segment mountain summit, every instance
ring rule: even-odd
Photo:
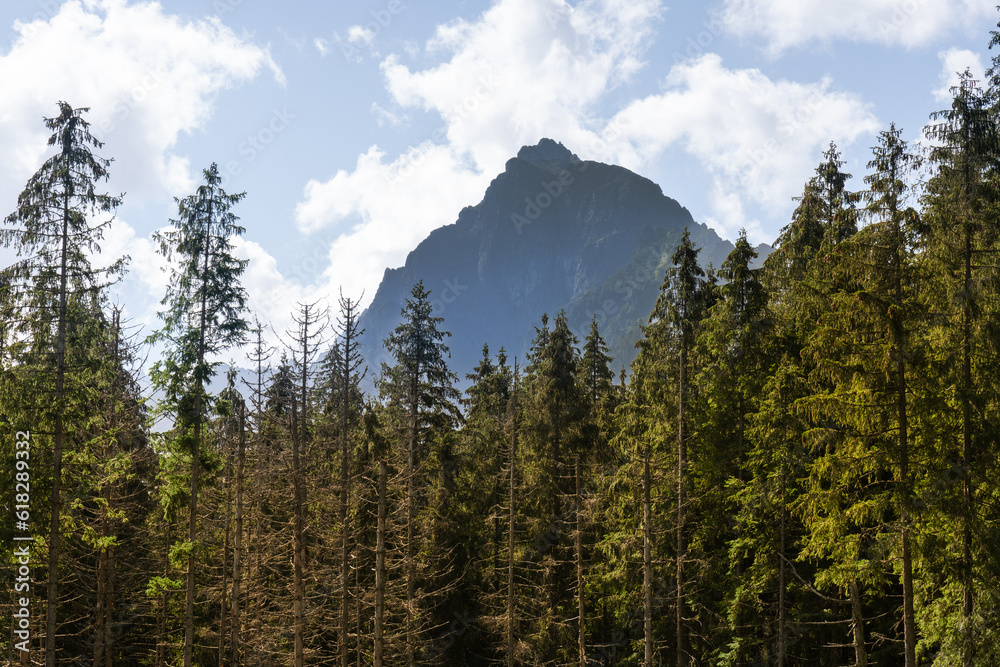
[[[515,159],[523,160],[539,166],[555,165],[564,166],[574,163],[581,162],[579,158],[560,143],[544,137],[537,145],[521,147]]]
[[[509,358],[523,360],[544,312],[552,317],[565,308],[571,327],[582,340],[595,313],[618,367],[628,365],[635,356],[635,343],[641,336],[640,325],[647,321],[675,247],[687,226],[695,243],[701,248],[700,264],[719,266],[733,247],[705,225],[694,221],[686,208],[664,194],[658,185],[620,166],[582,160],[560,143],[544,137],[535,146],[523,146],[488,187],[480,203],[461,210],[455,223],[436,229],[409,254],[402,268],[387,269],[372,302],[359,319],[366,332],[362,341],[371,376],[378,375],[380,362],[391,362],[381,343],[400,321],[400,311],[414,284],[420,279],[430,291],[435,315],[444,317],[443,330],[450,331],[451,369],[462,378],[479,362],[484,342],[494,355],[503,345]],[[770,249],[762,245],[762,259]]]

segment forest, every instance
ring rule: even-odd
[[[226,193],[214,163],[154,241],[172,268],[157,331],[139,333],[109,297],[127,259],[102,257],[99,243],[123,198],[100,192],[111,168],[81,109],[62,102],[47,124],[52,154],[28,181],[0,233],[18,260],[0,272],[0,479],[5,517],[0,534],[5,587],[0,612],[11,624],[0,640],[9,665],[341,665],[778,665],[1000,665],[1000,484],[997,479],[1000,427],[1000,69],[983,82],[962,74],[949,108],[930,115],[926,146],[910,146],[894,125],[880,132],[861,182],[852,180],[833,142],[797,198],[795,212],[761,267],[744,231],[720,268],[703,267],[688,235],[664,262],[664,282],[628,373],[610,358],[596,319],[581,340],[562,314],[536,314],[536,336],[524,360],[487,347],[475,369],[449,368],[447,322],[433,313],[431,292],[418,282],[402,310],[402,322],[383,343],[393,362],[371,368],[359,352],[358,300],[297,304],[292,328],[272,347],[240,281],[246,262],[233,254],[243,193]],[[246,351],[243,378],[219,360]],[[361,391],[364,376],[375,378],[376,395]]]

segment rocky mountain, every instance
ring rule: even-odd
[[[401,320],[400,311],[414,284],[420,279],[430,291],[435,314],[444,318],[443,330],[450,331],[451,369],[463,379],[479,361],[484,342],[494,355],[503,345],[510,359],[523,360],[544,312],[552,318],[565,308],[572,329],[583,342],[594,314],[615,359],[615,369],[628,365],[636,355],[635,342],[641,337],[640,326],[647,321],[675,247],[687,227],[699,248],[702,267],[720,266],[733,246],[705,225],[694,221],[687,209],[663,193],[658,185],[620,166],[581,160],[562,144],[544,138],[536,146],[524,146],[489,185],[480,204],[462,209],[455,223],[436,229],[409,254],[402,268],[387,269],[372,302],[359,319],[365,331],[361,346],[369,365],[368,383],[378,374],[381,362],[391,362],[381,343]],[[761,261],[770,249],[760,246]]]

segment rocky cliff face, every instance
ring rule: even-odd
[[[561,144],[544,138],[537,145],[523,147],[489,186],[480,204],[462,209],[455,223],[435,230],[409,254],[403,267],[387,270],[372,302],[359,320],[366,332],[362,342],[372,378],[378,374],[381,361],[391,362],[381,343],[400,321],[400,310],[418,279],[430,290],[435,314],[444,318],[443,330],[450,331],[451,367],[462,379],[478,363],[485,342],[494,354],[503,345],[511,359],[523,360],[544,312],[552,317],[565,308],[571,326],[582,341],[594,313],[615,358],[615,367],[628,366],[635,354],[635,343],[655,301],[674,248],[687,226],[695,243],[702,248],[701,264],[720,266],[733,245],[702,224],[694,222],[689,212],[652,182],[622,167],[581,160]]]

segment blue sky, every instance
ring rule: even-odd
[[[918,140],[930,112],[947,107],[955,72],[969,67],[979,76],[994,54],[985,48],[998,17],[994,0],[722,0],[671,4],[654,0],[469,0],[453,3],[386,0],[329,3],[262,0],[4,0],[0,16],[0,213],[12,211],[19,191],[47,154],[42,116],[55,115],[57,99],[92,108],[87,116],[113,162],[108,190],[126,196],[104,247],[107,254],[130,254],[132,269],[117,291],[131,318],[148,328],[158,326],[156,314],[167,276],[149,238],[177,212],[173,198],[190,194],[210,162],[218,162],[231,191],[248,193],[236,211],[247,230],[237,252],[250,261],[244,281],[254,312],[281,332],[296,301],[334,300],[338,291],[370,301],[385,268],[400,266],[411,249],[434,228],[454,222],[461,207],[474,204],[519,147],[547,136],[562,142],[582,158],[619,163],[650,178],[721,235],[731,239],[744,226],[753,242],[771,242],[789,218],[797,196],[831,140],[840,145],[857,190],[877,132],[895,121],[910,141]]]

